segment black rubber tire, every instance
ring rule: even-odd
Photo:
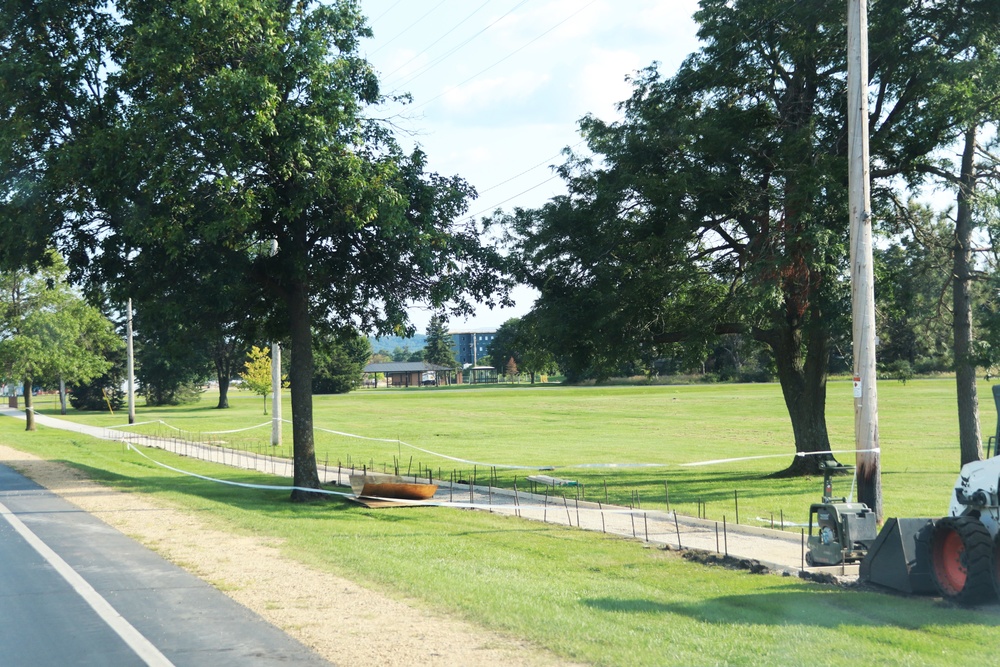
[[[947,517],[938,521],[933,530],[930,542],[932,573],[940,593],[946,599],[964,605],[973,605],[997,599],[994,584],[994,543],[986,527],[976,517],[964,516],[960,517]]]
[[[991,567],[991,572],[994,586],[994,590],[999,600],[1000,598],[1000,532],[998,532],[993,542],[992,560]]]

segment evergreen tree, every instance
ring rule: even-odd
[[[447,319],[443,314],[439,313],[432,316],[428,325],[426,337],[426,344],[423,354],[423,358],[426,362],[452,368],[457,366],[452,347],[452,339],[447,330]]]
[[[334,394],[347,393],[361,385],[363,378],[363,370],[371,357],[371,345],[366,337],[356,335],[345,339],[316,337],[314,345],[315,371],[312,388],[314,394]]]

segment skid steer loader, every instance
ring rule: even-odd
[[[1000,456],[970,462],[962,467],[952,493],[947,517],[938,518],[908,519],[889,519],[861,564],[860,575],[863,580],[910,593],[938,593],[944,598],[963,604],[974,604],[997,600],[1000,590]],[[1000,385],[995,385],[993,393],[1000,414]],[[991,439],[991,447],[1000,437],[1000,422],[997,437]]]

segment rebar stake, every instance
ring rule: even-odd
[[[724,553],[725,556],[728,557],[728,538],[726,518],[724,514],[723,519],[723,540],[725,552]]]

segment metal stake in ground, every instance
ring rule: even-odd
[[[725,552],[724,556],[728,557],[728,539],[726,519],[725,514],[723,517],[723,540]]]

